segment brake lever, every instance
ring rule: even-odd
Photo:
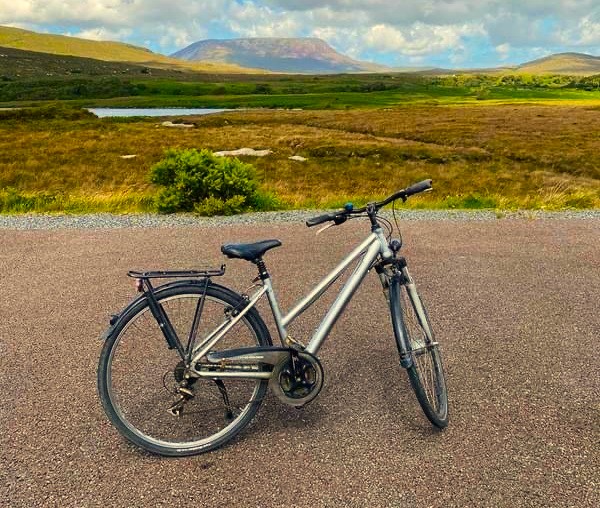
[[[316,235],[318,235],[328,229],[336,225],[336,224],[332,222],[333,223],[328,224],[325,226],[321,228],[317,231]]]

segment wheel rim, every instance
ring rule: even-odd
[[[209,379],[199,379],[193,384],[194,397],[185,406],[180,417],[168,413],[168,408],[179,398],[174,391],[177,386],[174,372],[181,360],[176,350],[169,350],[162,334],[149,309],[145,307],[129,320],[116,339],[107,363],[107,391],[115,413],[131,434],[156,446],[178,449],[201,448],[213,443],[230,434],[251,411],[259,395],[261,384],[260,380],[236,379],[224,381],[234,417],[229,417],[223,397],[214,381]],[[182,343],[185,347],[200,294],[191,293],[171,296],[160,301],[164,308]],[[217,350],[259,345],[258,337],[246,320],[242,319],[234,327],[213,349]],[[223,321],[228,304],[207,294],[196,344],[210,331]]]

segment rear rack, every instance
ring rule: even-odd
[[[186,270],[164,271],[130,271],[126,274],[130,277],[138,279],[169,278],[183,278],[187,277],[196,278],[207,278],[215,276],[222,276],[225,272],[225,263],[219,268],[209,268],[197,270]]]

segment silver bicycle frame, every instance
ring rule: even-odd
[[[371,234],[344,259],[303,299],[286,315],[282,315],[270,278],[262,280],[262,287],[251,296],[247,305],[234,317],[222,324],[213,331],[198,345],[194,349],[192,363],[196,362],[206,355],[221,338],[255,306],[266,292],[280,339],[283,345],[288,336],[287,326],[318,300],[352,263],[361,258],[359,262],[315,331],[305,350],[313,355],[317,353],[332,328],[368,272],[375,260],[380,256],[385,260],[390,259],[393,255],[389,248],[384,234],[381,228],[376,227]]]

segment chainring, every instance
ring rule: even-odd
[[[271,390],[282,402],[295,407],[300,407],[305,405],[312,401],[319,393],[323,385],[324,373],[322,366],[318,358],[307,352],[303,351],[293,353],[287,358],[274,367],[270,383]]]

